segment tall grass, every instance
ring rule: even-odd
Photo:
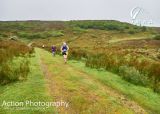
[[[33,50],[24,44],[20,42],[8,40],[2,41],[0,41],[0,85],[4,85],[15,81],[22,80],[26,79],[29,72],[30,71],[29,66],[29,61],[27,59],[27,55],[32,53],[33,51]]]
[[[13,61],[12,59],[12,61],[10,60],[5,63],[3,63],[0,67],[0,84],[3,85],[13,82],[21,80],[23,80],[27,79],[27,76],[30,70],[29,67],[29,61],[25,58],[14,58],[18,60],[14,61],[16,60]]]
[[[152,88],[156,92],[160,92],[160,70],[160,63],[155,61],[153,61],[146,59],[143,58],[138,55],[134,54],[132,54],[128,51],[123,51],[119,50],[119,52],[116,52],[118,51],[111,48],[110,49],[102,52],[88,52],[84,50],[78,50],[72,49],[70,53],[70,58],[72,59],[76,59],[81,60],[79,59],[85,58],[86,66],[88,67],[100,69],[104,69],[115,73],[122,77],[125,80],[136,85],[146,86]]]

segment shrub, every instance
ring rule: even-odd
[[[160,86],[159,88],[160,82],[160,66],[159,62],[151,61],[151,60],[147,58],[145,59],[141,57],[143,56],[138,56],[138,54],[133,53],[133,54],[128,51],[120,51],[122,50],[118,48],[111,48],[101,51],[98,52],[97,50],[93,52],[85,50],[86,49],[81,49],[77,47],[76,49],[71,49],[70,52],[69,57],[72,59],[80,59],[85,58],[85,65],[88,67],[100,69],[103,69],[119,74],[123,79],[136,85],[146,86],[151,88],[156,92],[160,92]]]
[[[63,32],[61,31],[53,31],[53,33],[51,33],[53,37],[57,37],[64,36]]]
[[[155,40],[160,40],[160,34],[156,35],[154,37]]]
[[[128,33],[130,34],[134,34],[137,33],[133,30],[129,30]]]
[[[140,72],[133,67],[124,66],[120,66],[122,67],[119,67],[119,75],[123,77],[122,78],[134,84],[139,85],[147,85],[148,82],[147,77],[141,74],[140,73]]]
[[[5,62],[10,59],[11,59],[15,56],[24,56],[26,54],[31,53],[33,52],[33,48],[29,48],[28,46],[21,42],[8,40],[3,40],[1,41],[0,42],[0,64],[4,63]]]
[[[149,74],[151,77],[153,84],[153,90],[156,92],[160,91],[160,86],[159,88],[160,82],[160,63],[154,63],[150,66],[149,70]]]
[[[87,55],[85,51],[80,49],[79,50],[75,50],[71,48],[70,47],[69,59],[74,59],[79,60],[77,59],[87,58]]]
[[[25,58],[23,59],[19,62],[8,61],[7,63],[3,63],[0,67],[0,84],[3,85],[13,82],[20,80],[22,80],[26,79],[29,72],[30,71],[29,66],[29,61]]]
[[[0,33],[0,38],[8,37],[10,35],[8,35],[4,33]]]
[[[112,24],[107,24],[105,25],[105,29],[112,30],[122,30],[123,28],[122,29],[119,25],[115,24],[110,23]]]
[[[5,41],[1,40],[3,41],[0,41],[0,84],[4,85],[12,82],[24,79],[26,79],[29,72],[29,61],[26,59],[27,55],[31,54],[33,51],[34,50],[30,48],[23,43],[16,41],[10,41],[12,40]]]
[[[141,31],[143,32],[147,31],[147,27],[143,26],[142,28],[141,26]]]

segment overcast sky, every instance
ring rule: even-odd
[[[138,19],[136,20],[144,21],[145,23],[151,20],[153,23],[150,25],[154,26],[152,25],[160,26],[160,0],[0,0],[0,20],[116,20],[128,22],[132,23],[132,19],[130,15],[130,14],[133,8],[138,7],[139,7],[144,10],[139,13],[137,17]]]

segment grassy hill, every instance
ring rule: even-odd
[[[127,23],[111,20],[84,20],[82,21],[24,21],[0,22],[0,62],[2,63],[0,66],[0,90],[2,90],[2,95],[0,92],[0,101],[13,99],[16,100],[26,100],[25,96],[33,100],[38,93],[39,95],[36,100],[48,101],[49,100],[59,100],[62,98],[70,102],[71,106],[67,111],[70,113],[77,113],[83,110],[83,113],[98,113],[101,109],[103,114],[106,111],[123,114],[123,112],[130,114],[135,113],[160,113],[159,109],[160,77],[160,35],[159,28],[143,27],[138,26]],[[64,66],[62,59],[59,55],[53,58],[49,52],[51,52],[51,46],[54,45],[58,48],[56,54],[60,54],[60,47],[64,41],[70,46],[69,55],[69,63]],[[45,110],[30,111],[30,113],[47,113],[53,112],[55,108]],[[10,110],[0,109],[0,113],[13,113]],[[57,108],[57,112],[63,113],[67,110],[63,108]],[[92,104],[95,99],[98,103],[93,104],[99,108],[93,108]],[[42,50],[42,45],[44,45],[43,49],[48,50],[46,51]],[[71,95],[74,99],[69,99]],[[17,111],[17,113],[21,113],[21,111]],[[16,87],[21,86],[21,89]],[[40,72],[41,69],[44,72]],[[36,82],[39,85],[35,85]],[[39,86],[39,89],[35,89]],[[14,90],[17,91],[13,93]]]
[[[104,30],[111,32],[109,31],[114,31],[117,33],[122,33],[133,34],[145,32],[152,32],[150,28],[144,27],[140,27],[126,23],[124,23],[117,21],[65,21],[67,22],[59,21],[50,21],[46,22],[42,21],[26,21],[22,22],[17,21],[13,22],[0,22],[0,25],[1,37],[7,37],[13,35],[14,35],[20,38],[36,39],[41,38],[46,38],[59,36],[63,36],[65,32],[66,36],[68,34],[75,34],[82,33],[88,31],[85,29]]]
[[[40,47],[45,46],[44,48],[50,51],[52,45],[56,45],[59,53],[59,48],[63,41],[67,42],[70,48],[70,53],[69,55],[70,59],[77,59],[79,60],[83,58],[87,60],[86,64],[90,67],[103,68],[107,70],[111,70],[112,72],[119,73],[119,68],[123,66],[134,67],[141,74],[146,75],[149,82],[152,79],[153,82],[148,83],[158,83],[153,80],[159,80],[159,73],[154,67],[159,68],[159,64],[160,54],[159,50],[160,46],[159,33],[158,28],[144,27],[134,25],[117,21],[111,20],[84,20],[82,21],[27,21],[17,22],[19,21],[11,22],[0,22],[0,28],[1,34],[0,32],[1,39],[6,39],[8,38],[16,40],[16,39],[21,41],[30,43],[33,47]],[[146,83],[141,85],[154,86]],[[132,83],[132,79],[126,79]],[[154,88],[157,88],[158,85],[156,84]],[[102,61],[105,64],[101,64]],[[133,62],[136,61],[136,64]]]

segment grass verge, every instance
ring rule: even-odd
[[[131,84],[130,83],[125,81],[118,76],[112,73],[105,71],[100,71],[96,69],[92,69],[84,66],[86,65],[82,62],[78,62],[73,60],[68,62],[70,63],[69,64],[78,69],[80,69],[85,72],[89,74],[94,78],[98,80],[105,85],[109,86],[119,91],[131,99],[132,99],[149,111],[151,113],[155,114],[159,114],[160,112],[160,107],[159,109],[160,103],[160,95],[156,93],[154,93],[151,89],[139,86],[138,86]]]
[[[24,102],[24,103],[28,100],[32,101],[33,102],[50,102],[51,100],[51,99],[45,87],[46,82],[45,81],[43,75],[38,64],[39,60],[37,53],[36,56],[29,58],[30,64],[30,72],[26,81],[21,81],[14,83],[9,84],[4,86],[0,86],[0,114],[46,114],[53,113],[54,111],[53,107],[49,107],[49,108],[44,107],[28,106],[21,107],[13,106],[2,106],[3,102]]]

